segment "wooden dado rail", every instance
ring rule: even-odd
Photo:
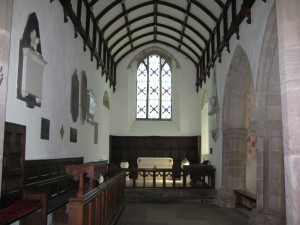
[[[78,196],[69,199],[68,225],[103,225],[114,224],[116,220],[122,211],[124,207],[124,199],[125,177],[125,173],[123,172],[114,176],[97,187],[83,195],[79,194]]]

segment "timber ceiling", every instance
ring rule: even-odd
[[[116,77],[116,67],[119,62],[131,52],[146,45],[158,43],[175,49],[183,54],[194,63],[197,70],[195,82],[197,92],[209,75],[209,70],[214,64],[216,59],[221,61],[221,53],[225,47],[229,52],[229,39],[235,34],[235,38],[239,38],[239,26],[246,17],[247,23],[251,23],[251,8],[256,0],[59,0],[63,7],[65,18],[65,23],[70,18],[74,25],[75,38],[79,34],[82,38],[84,42],[84,50],[89,48],[91,52],[91,60],[96,59],[97,67],[101,66],[106,77],[115,91]]]

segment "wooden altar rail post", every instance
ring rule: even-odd
[[[162,175],[163,181],[163,188],[166,188],[166,180],[168,176],[172,176],[172,187],[176,187],[176,185],[179,187],[176,183],[177,178],[182,178],[182,184],[180,187],[187,188],[187,187],[210,188],[215,188],[215,168],[210,165],[191,165],[189,166],[184,166],[183,170],[182,168],[176,169],[156,169],[158,168],[149,169],[127,168],[117,169],[112,173],[116,173],[116,171],[123,171],[126,173],[126,177],[132,180],[132,186],[127,186],[133,188],[137,187],[137,181],[139,177],[143,179],[142,186],[144,188],[146,188],[146,177],[152,176],[152,186],[153,188],[157,187],[156,182],[157,184],[157,177]],[[191,184],[187,184],[187,177],[190,176]]]
[[[124,200],[125,178],[125,173],[121,172],[106,181],[81,197],[75,197],[69,199],[68,225],[103,225],[114,224],[115,221],[124,208]]]

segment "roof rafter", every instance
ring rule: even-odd
[[[190,55],[186,53],[181,50],[179,50],[174,46],[167,42],[162,41],[158,40],[157,39],[157,43],[159,43],[170,47],[175,49],[176,50],[180,52],[193,62],[196,66],[197,64],[197,60],[196,62],[193,58],[192,59]],[[127,52],[120,57],[119,58],[116,62],[117,65],[126,55],[127,55],[135,50],[140,48],[146,45],[153,43],[153,41],[149,41],[142,43],[136,46],[131,50]]]
[[[147,36],[149,36],[153,35],[154,32],[152,31],[153,32],[144,33],[141,35],[134,38],[133,39],[132,41],[134,42],[138,40]],[[158,32],[157,30],[157,35],[161,35],[169,38],[177,42],[179,41],[176,37],[172,36],[172,35],[161,32]],[[128,46],[129,42],[129,41],[125,43],[121,46],[118,49],[113,55],[113,57],[117,57],[115,56],[121,51],[127,46]],[[194,49],[187,45],[188,44],[183,43],[183,45],[193,53],[196,57],[196,58],[200,58],[200,55],[197,53],[196,53]],[[174,47],[176,48],[175,45]]]
[[[198,31],[193,27],[187,24],[186,23],[186,28],[190,29],[193,33],[194,33],[206,44],[207,44],[208,40]],[[169,15],[162,13],[157,13],[157,16],[164,17],[162,18],[167,18],[171,20],[176,22],[181,25],[182,23],[183,22],[179,19],[170,15]],[[149,17],[152,17],[153,15],[152,13],[148,13],[141,16],[135,18],[135,19],[128,21],[129,25],[133,24],[134,23]],[[124,23],[123,25],[115,29],[106,39],[107,42],[110,42],[111,38],[117,35],[121,30],[125,28],[125,27]]]
[[[181,31],[176,29],[177,28],[171,27],[171,26],[159,23],[156,23],[157,27],[161,27],[172,31],[178,33],[176,34],[181,35]],[[154,26],[154,24],[153,23],[149,23],[139,27],[138,27],[133,30],[131,30],[131,33],[132,35],[137,32],[143,29]],[[191,42],[202,52],[203,52],[203,48],[193,39],[188,35],[187,36],[184,32],[183,36]],[[126,38],[127,36],[127,34],[125,34],[121,36],[110,46],[109,50],[112,51],[112,49],[116,47],[116,45]]]
[[[221,63],[221,55],[224,48],[230,51],[229,41],[234,34],[237,39],[240,37],[239,31],[242,21],[246,18],[246,23],[251,24],[251,8],[256,0],[242,0],[240,5],[237,4],[237,0],[212,0],[208,1],[192,0],[179,1],[161,0],[146,0],[142,1],[116,0],[58,0],[61,4],[63,8],[64,18],[65,23],[70,18],[74,25],[75,38],[80,35],[83,40],[84,50],[88,48],[91,52],[91,61],[96,57],[97,67],[101,66],[103,72],[115,91],[116,79],[116,68],[118,63],[126,56],[133,51],[146,45],[158,43],[172,48],[183,54],[194,63],[197,69],[196,80],[196,91],[205,82],[211,68],[214,64],[217,57]],[[72,7],[71,1],[77,7],[74,11]]]

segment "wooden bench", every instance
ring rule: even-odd
[[[189,165],[183,166],[183,186],[186,187],[186,178],[189,174],[190,175],[191,183],[191,185],[195,187],[210,188],[215,188],[215,168],[211,165],[206,165],[199,164],[195,165]]]
[[[256,204],[256,196],[249,192],[241,189],[234,189],[233,191],[235,195],[235,207],[243,207],[249,210],[251,210],[254,208],[249,205],[243,203],[243,199],[247,199],[250,203]]]
[[[37,225],[47,225],[47,214],[52,213],[52,220],[53,224],[67,221],[66,206],[70,197],[76,196],[78,189],[78,183],[74,181],[72,177],[66,173],[66,166],[83,164],[83,157],[79,157],[77,158],[45,159],[46,160],[26,160],[24,168],[24,189],[22,198],[10,205],[0,210],[0,225],[5,224],[10,224],[19,220],[21,225],[30,225],[34,222]]]
[[[46,199],[45,213],[47,214],[52,213],[52,222],[65,222],[68,215],[65,215],[66,207],[69,198],[76,195],[78,191],[78,183],[74,182],[72,177],[66,173],[66,166],[82,164],[83,162],[83,157],[78,157],[74,158],[47,159],[43,160],[25,160],[24,179],[24,183],[25,193],[28,195],[43,193]]]
[[[36,225],[46,225],[46,215],[45,208],[46,202],[45,195],[35,194],[25,194],[22,199],[21,199],[10,205],[0,210],[0,225],[10,224],[16,221],[20,221],[20,225],[28,225],[32,224],[32,220],[33,222],[34,220]]]

